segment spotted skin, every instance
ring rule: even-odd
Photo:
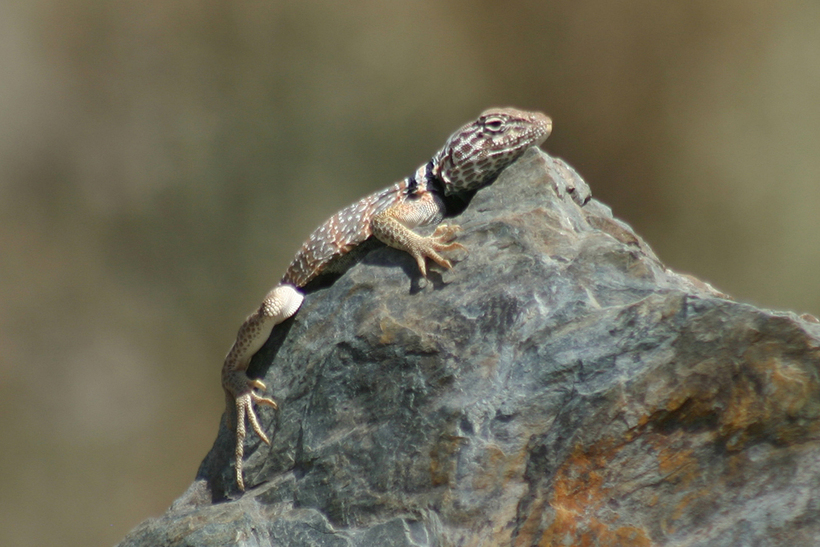
[[[267,294],[259,308],[247,318],[240,328],[235,342],[225,359],[222,371],[222,382],[229,410],[234,405],[236,441],[234,467],[239,490],[245,489],[242,470],[246,432],[245,417],[258,436],[269,445],[270,440],[263,430],[254,410],[254,403],[277,408],[276,402],[258,393],[267,387],[259,380],[249,378],[246,373],[251,358],[262,346],[275,326],[295,314],[302,302],[303,294],[300,289],[322,274],[343,271],[353,250],[372,237],[390,246],[407,252],[415,259],[421,274],[427,276],[427,259],[448,270],[452,265],[441,253],[464,247],[453,240],[460,229],[456,226],[440,224],[447,213],[445,197],[468,193],[491,183],[498,173],[531,147],[540,145],[551,132],[551,119],[543,114],[508,108],[495,108],[483,112],[479,118],[456,131],[430,161],[419,167],[413,175],[385,189],[365,197],[335,214],[313,232],[298,251],[279,284]],[[433,234],[425,237],[417,234],[412,228],[439,223]]]

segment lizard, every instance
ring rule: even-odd
[[[275,326],[294,315],[301,306],[304,296],[301,289],[320,275],[327,273],[342,273],[348,267],[353,250],[372,237],[391,247],[407,252],[414,258],[423,277],[427,277],[427,259],[447,270],[453,266],[441,253],[465,247],[453,241],[460,227],[441,223],[448,213],[448,198],[465,196],[493,182],[499,173],[532,146],[538,146],[551,134],[552,120],[544,114],[508,108],[494,108],[485,111],[477,118],[452,134],[441,149],[412,175],[382,190],[369,195],[339,211],[315,230],[299,249],[278,285],[269,291],[258,308],[244,320],[224,361],[221,375],[231,424],[231,406],[235,407],[235,472],[238,489],[245,490],[242,468],[246,433],[246,418],[254,432],[268,445],[271,441],[262,429],[253,404],[277,407],[276,401],[263,395],[266,385],[258,379],[249,377],[246,372],[252,357],[261,349]],[[438,225],[432,235],[423,237],[412,230],[424,225]]]

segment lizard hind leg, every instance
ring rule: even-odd
[[[245,418],[250,424],[252,429],[266,444],[270,444],[270,440],[263,430],[255,411],[254,404],[278,408],[275,401],[260,394],[267,388],[261,380],[248,378],[246,371],[252,356],[264,345],[274,326],[282,322],[293,315],[301,305],[304,295],[293,286],[284,284],[278,286],[269,292],[258,309],[247,318],[239,330],[236,341],[226,357],[222,373],[222,383],[229,405],[232,400],[235,407],[235,422],[231,422],[229,410],[228,426],[235,427],[235,459],[236,481],[240,490],[244,490],[242,471],[244,452],[244,442],[247,432]]]

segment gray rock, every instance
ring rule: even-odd
[[[313,287],[296,317],[281,326],[254,360],[251,373],[263,377],[281,410],[259,409],[273,445],[268,447],[252,434],[247,441],[245,475],[249,490],[241,496],[234,487],[231,460],[233,438],[224,421],[192,487],[160,518],[146,521],[127,536],[121,545],[375,546],[574,545],[778,546],[820,544],[820,377],[820,326],[813,320],[733,302],[706,284],[667,270],[635,233],[596,201],[585,203],[589,188],[567,165],[533,149],[475,197],[455,222],[465,228],[458,240],[468,247],[453,269],[421,280],[409,255],[378,245],[336,282]]]

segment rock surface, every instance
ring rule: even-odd
[[[336,282],[311,291],[295,318],[282,325],[254,361],[251,372],[263,378],[281,410],[259,409],[266,430],[273,433],[270,448],[252,434],[247,441],[245,475],[249,490],[241,496],[232,483],[232,436],[223,421],[216,441],[189,490],[162,517],[143,522],[124,539],[121,546],[499,546],[568,545],[603,546],[777,546],[820,545],[820,382],[820,325],[789,313],[776,313],[733,302],[703,283],[667,270],[639,238],[597,201],[581,207],[588,188],[566,164],[533,149],[475,197],[455,222],[464,228],[458,239],[470,249],[451,270],[421,281],[410,256],[378,245]]]

